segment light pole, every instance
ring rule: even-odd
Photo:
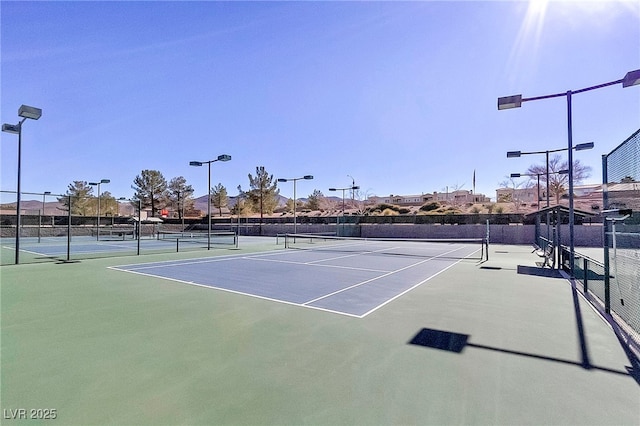
[[[352,188],[355,187],[355,180],[351,175],[347,175],[347,177],[351,178],[352,182]],[[354,194],[353,188],[350,192],[351,194],[352,202],[352,204],[355,197],[355,192]]]
[[[538,192],[538,203],[540,203],[540,177],[544,173],[511,173],[511,178],[518,178],[524,176],[532,176],[530,177],[536,176],[538,179],[538,186],[537,184]],[[547,207],[549,207],[549,169],[547,166]],[[554,172],[551,174],[568,174],[570,170],[559,170],[561,171]],[[537,208],[540,210],[540,207]]]
[[[124,197],[121,197],[116,200],[119,201],[129,201],[132,206],[136,202],[137,204],[137,215],[138,220],[134,222],[133,236],[137,241],[137,255],[140,255],[140,249],[141,227],[141,218],[142,200],[138,199],[137,201],[131,200]],[[134,214],[133,219],[135,219],[135,206],[134,209]],[[118,209],[119,211],[119,206]]]
[[[50,195],[52,193],[49,191],[44,191],[43,193],[42,208],[41,212],[39,216],[38,235],[38,243],[42,242],[41,241],[41,234],[42,220],[42,216],[44,216],[45,204],[45,199],[46,195]]]
[[[533,176],[537,176],[537,203],[539,204],[540,200],[540,178],[541,174],[537,173],[538,174],[527,174],[515,173],[511,173],[510,176],[512,178],[519,178],[523,176],[528,176],[532,177]],[[547,180],[548,178],[548,169],[547,171]],[[538,210],[540,210],[539,206],[538,204]],[[548,201],[547,202],[547,208],[548,206]],[[547,182],[547,186],[548,188],[548,184]],[[548,196],[547,199],[548,200]]]
[[[352,186],[344,188],[329,188],[329,191],[342,191],[342,214],[344,217],[345,205],[345,191],[348,190],[358,190],[359,186],[352,185]]]
[[[199,162],[201,161],[191,161],[188,165],[198,167],[204,164],[208,164],[208,183],[207,206],[208,221],[207,244],[207,249],[210,250],[211,224],[211,163],[219,161],[225,162],[231,160],[231,156],[224,154],[219,156],[214,160]]]
[[[182,227],[183,232],[185,228],[184,213],[184,200],[182,199],[182,195],[183,195],[181,191],[177,191],[178,202],[178,206],[179,214],[181,219]]]
[[[100,181],[96,182],[89,182],[89,185],[93,186],[97,186],[97,225],[96,238],[97,242],[99,240],[100,220],[100,185],[110,183],[110,179],[101,179]]]
[[[498,98],[497,106],[499,110],[515,108],[521,107],[522,102],[539,100],[566,96],[567,102],[568,149],[569,189],[569,238],[570,242],[569,267],[571,276],[573,276],[575,257],[574,224],[573,180],[573,161],[572,108],[572,95],[605,87],[622,83],[622,87],[624,88],[640,84],[640,69],[627,73],[622,79],[573,91],[570,90],[565,93],[560,93],[529,98],[523,98],[521,94],[517,95]]]
[[[21,145],[22,125],[26,119],[30,119],[37,120],[41,117],[42,113],[41,109],[25,105],[21,105],[18,111],[18,115],[23,118],[17,125],[7,124],[2,124],[2,131],[5,132],[18,134],[18,151],[17,174],[17,184],[16,217],[15,259],[15,264],[19,264],[19,253],[21,217],[20,213],[21,205]]]
[[[276,181],[280,182],[284,182],[293,181],[293,203],[294,225],[294,234],[296,234],[297,227],[296,216],[297,205],[296,190],[296,181],[301,180],[312,180],[314,176],[310,175],[305,175],[305,176],[297,178],[280,178]]]
[[[561,148],[563,149],[558,149],[542,151],[529,152],[515,151],[511,151],[507,152],[507,158],[518,158],[523,155],[540,154],[546,154],[546,207],[549,207],[550,203],[549,182],[550,177],[549,164],[549,153],[559,152],[568,150],[568,148]],[[592,149],[594,146],[594,142],[588,142],[586,143],[579,144],[573,147],[576,151]],[[570,170],[572,167],[569,167]]]

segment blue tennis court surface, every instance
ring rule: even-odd
[[[132,238],[121,239],[117,238],[109,239],[103,237],[97,241],[95,237],[85,236],[74,236],[69,247],[66,238],[42,238],[40,242],[34,237],[21,238],[20,251],[34,256],[51,257],[64,257],[69,249],[71,255],[97,255],[104,254],[119,255],[137,252],[138,246],[138,241]],[[194,238],[179,238],[168,239],[145,238],[140,241],[141,252],[160,251],[173,252],[178,250],[201,249],[208,247],[206,237]],[[211,247],[220,247],[231,248],[235,246],[233,236],[221,242],[218,238],[211,242]],[[14,240],[3,238],[0,244],[4,250],[15,250]]]
[[[480,250],[477,246],[460,244],[430,245],[425,244],[419,253],[408,255],[394,252],[400,247],[369,248],[365,251],[348,251],[334,250],[328,247],[315,251],[282,249],[264,253],[120,266],[111,269],[171,280],[192,285],[227,291],[270,300],[362,318]]]

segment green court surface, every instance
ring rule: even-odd
[[[356,424],[466,424],[507,425],[522,424],[603,425],[640,424],[640,391],[637,361],[621,344],[609,326],[565,279],[517,274],[517,265],[534,266],[539,259],[527,246],[491,246],[488,262],[462,260],[364,317],[357,318],[151,276],[126,273],[109,267],[228,254],[228,250],[83,260],[75,263],[44,263],[1,267],[1,392],[2,424],[46,423],[64,425],[115,424],[311,424],[315,425]],[[264,250],[284,250],[271,239],[256,239],[231,253],[237,255]],[[50,414],[55,410],[55,420],[32,420],[30,415]],[[23,409],[27,419],[14,419]]]

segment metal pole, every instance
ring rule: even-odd
[[[42,216],[44,211],[45,199],[45,195],[43,192],[43,200],[42,207],[43,207],[40,211],[39,209],[38,237],[38,243],[42,242],[41,241],[41,234],[42,220]]]
[[[568,145],[569,181],[569,246],[570,250],[569,257],[570,278],[574,276],[575,247],[574,232],[574,216],[573,183],[573,155],[572,132],[572,122],[571,99],[572,92],[569,90],[567,93],[567,109],[568,131]]]
[[[137,255],[140,255],[140,251],[141,231],[141,213],[142,201],[140,198],[138,201],[138,221],[136,225],[137,227]]]
[[[603,237],[604,259],[604,280],[605,302],[605,312],[610,315],[610,267],[609,244],[608,223],[604,214],[603,217]],[[602,155],[603,197],[603,209],[609,209],[608,192],[608,180],[607,155]]]
[[[70,257],[71,235],[71,209],[72,199],[70,194],[68,197],[68,214],[67,235],[67,261],[70,261]]]
[[[99,229],[100,223],[100,183],[102,182],[98,182],[97,185],[98,190],[97,201],[97,225],[96,236],[96,240],[99,241],[99,233],[100,227]]]
[[[18,125],[18,155],[17,178],[17,192],[16,215],[16,226],[15,249],[15,264],[19,264],[20,244],[21,211],[21,146],[22,124],[25,119],[22,119]]]
[[[211,223],[211,161],[209,161],[208,164],[208,207],[208,228],[207,249],[210,250],[210,245]]]
[[[549,151],[546,151],[546,202],[547,209],[550,205],[549,181],[550,177],[549,168]]]
[[[296,234],[297,228],[296,211],[297,204],[296,206],[297,201],[296,194],[296,183],[297,179],[293,179],[293,203],[294,223],[294,234]]]

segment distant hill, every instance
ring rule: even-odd
[[[42,201],[32,200],[21,200],[21,210],[27,214],[37,215],[39,211],[43,209],[43,205]],[[57,201],[46,201],[44,205],[44,215],[61,215],[67,210],[63,209],[63,204]],[[0,208],[4,214],[13,210],[15,214],[16,202],[4,203],[0,205]],[[52,197],[46,197],[49,199],[56,199]]]
[[[194,208],[201,211],[206,212],[207,210],[207,195],[202,196],[194,199]],[[237,196],[228,196],[228,208],[231,209],[236,205],[238,198]],[[278,207],[282,207],[286,205],[288,198],[280,195],[278,199]]]

